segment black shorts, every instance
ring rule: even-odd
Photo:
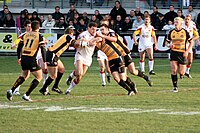
[[[109,61],[109,66],[112,74],[113,72],[124,73],[125,71],[125,66],[123,58],[117,58]]]
[[[38,65],[36,57],[24,56],[21,57],[21,62],[22,70],[30,70],[30,72],[36,71],[41,69],[42,68]]]
[[[130,64],[132,63],[132,58],[130,54],[128,54],[124,56],[125,66],[126,67]]]
[[[47,51],[46,56],[46,60],[47,66],[57,66],[58,64],[58,62],[57,62],[59,59],[60,58],[56,56],[53,52]]]
[[[186,58],[183,57],[183,52],[172,51],[171,49],[170,60],[171,61],[177,61],[179,64],[186,65]]]

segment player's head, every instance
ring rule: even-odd
[[[174,24],[176,28],[181,27],[184,21],[182,18],[178,17],[174,18]]]
[[[145,20],[145,25],[149,25],[151,23],[151,19],[150,15],[146,15],[148,16],[145,16],[144,22]]]
[[[40,27],[40,25],[39,21],[34,21],[36,20],[32,21],[31,25],[32,31],[39,31]]]
[[[107,24],[103,24],[100,26],[100,30],[102,34],[107,35],[109,32],[109,28]]]
[[[68,34],[73,35],[74,34],[74,30],[72,28],[68,27],[67,29],[66,27],[64,34]]]
[[[100,21],[100,25],[105,24],[109,26],[109,20],[105,19],[103,19]]]
[[[185,20],[185,24],[188,25],[190,24],[192,18],[191,14],[187,14],[189,15],[186,15]]]
[[[30,20],[26,20],[24,23],[24,27],[27,33],[28,32],[32,30],[31,27],[31,21]]]
[[[98,26],[97,23],[93,22],[90,22],[88,25],[88,32],[92,35],[94,36],[96,34],[97,26]]]

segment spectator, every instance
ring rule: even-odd
[[[174,18],[178,16],[176,12],[174,10],[174,6],[172,5],[170,5],[170,11],[165,14],[164,17],[167,22],[171,21],[174,22]]]
[[[67,17],[66,18],[68,22],[69,20],[70,19],[74,19],[74,15],[75,13],[79,14],[77,10],[75,9],[75,5],[71,4],[73,5],[70,5],[70,9],[68,13],[67,12]]]
[[[118,14],[119,15],[122,17],[122,21],[124,21],[126,16],[127,16],[126,11],[122,6],[121,7],[120,1],[116,0],[118,1],[115,1],[115,5],[113,9],[112,9],[110,13],[111,19],[116,19]]]
[[[12,18],[13,18],[11,13],[8,8],[4,8],[2,17],[1,18],[3,22],[6,18],[9,13]]]
[[[125,20],[122,25],[122,31],[127,31],[132,28],[132,24],[134,23],[131,23],[131,21],[129,17],[127,16],[125,19]]]
[[[153,7],[153,13],[149,16],[151,16],[151,22],[153,23],[151,23],[153,27],[157,29],[156,26],[156,24],[159,20],[159,16],[161,16],[162,15],[163,17],[162,13],[158,12],[158,7],[156,6]]]
[[[137,16],[137,19],[133,22],[132,29],[136,29],[145,22],[144,21],[142,18],[142,14],[137,14],[136,18]]]
[[[162,30],[163,28],[166,24],[166,20],[164,19],[164,15],[163,14],[159,14],[159,19],[155,21],[155,27],[154,28],[158,30]]]
[[[64,15],[60,12],[60,7],[58,6],[55,7],[55,11],[56,12],[52,13],[52,16],[56,23],[58,23],[60,18],[63,17],[64,19]]]
[[[45,20],[44,15],[40,15],[40,18],[41,22],[40,27],[42,27],[42,25]]]
[[[106,20],[110,20],[111,18],[110,14],[105,14],[104,19]],[[117,18],[113,19],[116,20],[116,19]]]
[[[80,23],[77,27],[77,33],[76,31],[77,35],[76,33],[77,36],[83,32],[84,31],[86,31],[87,27],[85,24],[85,22],[83,18],[81,19],[80,19],[79,23]]]
[[[113,19],[110,20],[109,28],[113,30],[117,33],[119,32],[118,29],[117,24],[116,26],[116,21]]]
[[[50,28],[54,27],[55,23],[56,23],[52,16],[53,15],[48,15],[48,18],[43,22],[42,27],[46,28]]]
[[[76,19],[73,19],[73,25],[76,30],[77,30],[79,23],[80,22]]]
[[[96,15],[92,15],[90,22],[94,22],[97,23],[97,24],[99,28],[100,22],[96,17]]]
[[[83,18],[86,25],[88,25],[89,19],[87,15],[87,12],[83,12]]]
[[[100,22],[103,18],[99,11],[100,10],[95,10],[95,14],[97,19],[99,19]]]
[[[150,16],[149,12],[148,11],[144,11],[144,18],[147,18],[145,17]]]
[[[12,14],[7,14],[6,16],[6,20],[5,18],[3,22],[3,27],[15,27],[15,22],[11,15]]]
[[[191,14],[192,18],[192,21],[196,22],[197,18],[197,13],[193,10],[193,6],[191,4],[190,6],[189,4],[188,9],[184,14],[185,16],[189,14]]]
[[[62,28],[66,29],[67,28],[67,24],[64,17],[61,17],[59,20],[59,22],[55,24],[55,27]]]
[[[197,17],[197,28],[200,29],[200,12]]]
[[[121,30],[122,28],[123,20],[122,22],[122,18],[119,14],[118,16],[117,14],[116,23],[118,30]]]
[[[16,17],[16,24],[18,28],[24,28],[24,22],[29,19],[27,18],[26,13],[27,12],[21,11],[20,13],[20,16]]]
[[[178,17],[182,17],[180,18],[185,19],[185,15],[184,17],[183,13],[181,9],[178,9],[177,12]]]
[[[31,22],[35,20],[40,22],[41,24],[41,21],[39,17],[38,18],[38,14],[35,10],[32,14],[32,16],[30,20],[31,20]]]
[[[131,9],[129,17],[132,23],[135,22],[133,21],[137,19],[137,18],[135,14],[135,12],[136,11],[132,10]]]
[[[69,19],[68,26],[69,27],[73,29],[75,29],[73,21],[74,23],[74,20],[73,19]]]
[[[80,17],[79,19],[79,14],[77,13],[74,14],[74,19],[78,20],[79,22]]]
[[[175,28],[175,27],[172,21],[171,22],[169,19],[168,24],[165,25],[162,30],[168,30],[169,31]]]
[[[135,11],[135,13],[136,17],[139,13],[141,16],[143,20],[144,18],[144,13],[143,15],[140,9],[140,7],[137,7]]]

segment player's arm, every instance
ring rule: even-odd
[[[137,29],[135,32],[134,30],[133,37],[133,38],[135,45],[139,45],[138,44],[136,37],[137,35],[141,33],[141,28]]]
[[[159,49],[158,48],[157,38],[156,37],[155,30],[153,29],[151,34],[155,45],[155,50]]]
[[[199,34],[197,30],[197,29],[194,28],[193,31],[193,38],[191,39],[195,40],[199,39]]]
[[[97,32],[97,36],[109,41],[114,42],[118,41],[117,40],[117,38],[114,32],[110,32],[110,34],[109,32],[110,36],[104,35],[99,32]]]
[[[189,42],[188,50],[187,48],[183,55],[185,58],[187,57],[190,50],[192,49],[193,45],[194,42],[192,38],[190,38],[190,36],[188,32],[186,30],[186,37],[188,44]]]
[[[47,39],[44,38],[42,34],[40,34],[39,37],[39,46],[41,49],[41,53],[43,60],[44,64],[46,61],[46,54],[45,41]]]
[[[168,35],[166,40],[165,41],[165,46],[170,47],[171,38],[171,34],[172,30],[171,30]]]

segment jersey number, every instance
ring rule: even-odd
[[[27,41],[25,45],[26,48],[31,48],[31,47],[33,43],[34,39],[29,40],[31,39],[27,39]]]

